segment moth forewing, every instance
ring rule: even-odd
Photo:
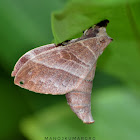
[[[15,66],[13,71],[12,72],[11,76],[13,77],[16,76],[16,75],[20,68],[22,68],[23,65],[29,60],[44,52],[52,49],[56,47],[58,47],[54,44],[48,44],[50,45],[46,45],[38,47],[29,51],[22,56],[17,62]]]
[[[72,46],[66,45],[68,46],[54,48],[41,53],[30,59],[19,69],[15,77],[15,84],[16,84],[22,87],[35,92],[51,94],[66,94],[66,93],[71,91],[79,85],[87,75],[89,73],[90,69],[91,66],[87,65],[85,59],[81,57],[85,54],[86,55],[87,55],[86,51],[81,49],[77,57],[73,52],[73,48],[70,47]],[[73,43],[76,47],[75,49],[80,47],[77,43]],[[27,54],[24,55],[23,58],[26,57]],[[22,80],[23,84],[19,84]]]

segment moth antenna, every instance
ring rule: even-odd
[[[94,123],[93,116],[92,118],[91,111],[91,103],[90,96],[91,98],[91,93],[87,93],[85,94],[81,92],[69,92],[71,93],[67,93],[66,96],[67,102],[72,110],[78,117],[80,119],[84,122],[82,123],[88,123],[86,124]]]
[[[83,31],[83,34],[86,35],[86,32],[90,29],[94,27],[92,26],[89,27],[89,28]]]
[[[88,30],[89,29],[87,29],[83,31],[84,36]]]

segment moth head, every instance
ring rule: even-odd
[[[97,35],[96,34],[97,42],[99,49],[100,54],[102,54],[102,53],[104,50],[110,43],[113,39],[107,35],[106,30],[106,28],[105,27],[101,27],[97,30],[99,31]]]
[[[110,37],[108,35],[106,31],[107,22],[106,25],[103,21],[101,22],[96,25],[95,25],[84,32],[84,38],[87,38],[85,39],[90,38],[94,38],[94,42],[96,39],[96,43],[99,51],[99,55],[100,53],[101,55],[104,50],[113,39]],[[102,24],[104,23],[105,25]]]
[[[100,22],[96,24],[92,27],[91,27],[88,29],[84,31],[84,36],[83,34],[84,38],[98,37],[103,36],[107,36],[106,29],[107,25],[109,22],[110,21],[106,19],[104,20],[103,20]]]
[[[96,42],[99,49],[99,54],[103,54],[102,53],[104,50],[113,39],[110,37],[108,35],[106,31],[107,24],[109,23],[109,20],[105,19],[107,20],[104,20],[98,23],[84,32],[84,36],[87,38],[92,38],[90,37],[95,38],[96,38]]]

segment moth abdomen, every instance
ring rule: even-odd
[[[94,123],[94,121],[91,114],[91,103],[90,99],[91,97],[91,93],[85,93],[87,94],[77,91],[78,92],[74,91],[76,92],[71,92],[66,94],[66,96],[67,102],[74,113],[85,123]]]

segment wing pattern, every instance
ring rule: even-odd
[[[36,92],[50,94],[65,94],[71,91],[77,87],[79,86],[79,85],[87,75],[92,67],[91,61],[93,60],[94,56],[89,50],[80,43],[75,43],[67,46],[63,46],[57,47],[54,45],[51,46],[51,49],[45,49],[45,46],[44,49],[46,51],[36,51],[40,53],[33,53],[33,50],[32,50],[28,52],[17,62],[17,66],[15,66],[16,70],[13,75],[15,75],[16,73],[15,80],[15,84],[16,84],[22,87],[30,90]],[[29,54],[36,54],[30,56]],[[22,61],[23,59],[27,60],[26,61]],[[30,58],[28,59],[24,58]]]

